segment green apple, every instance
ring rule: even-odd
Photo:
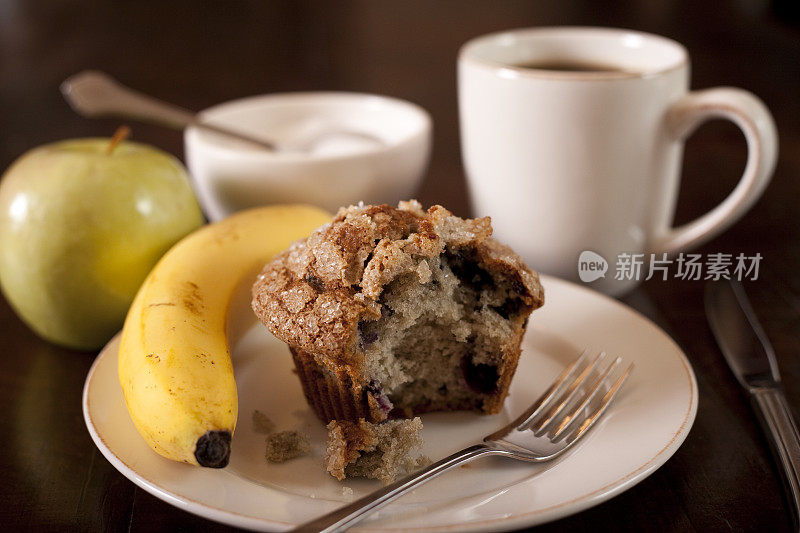
[[[154,265],[171,245],[203,224],[203,218],[184,168],[176,158],[152,147],[130,141],[111,146],[108,139],[76,139],[46,145],[29,151],[12,164],[0,182],[0,285],[8,301],[22,319],[41,337],[56,344],[78,349],[94,349],[104,345],[121,326],[128,308],[141,283]]]

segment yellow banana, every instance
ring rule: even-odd
[[[330,215],[317,208],[297,205],[258,208],[236,214],[220,222],[203,227],[180,241],[162,257],[141,286],[127,315],[122,332],[118,363],[119,378],[129,412],[138,431],[155,451],[167,458],[197,465],[219,468],[227,465],[230,452],[230,440],[235,427],[238,408],[236,387],[226,331],[226,319],[232,294],[242,277],[265,263],[295,240],[307,236],[312,230],[330,219]]]

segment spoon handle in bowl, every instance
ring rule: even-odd
[[[99,71],[84,71],[65,80],[60,87],[62,93],[73,109],[81,115],[89,117],[122,117],[181,130],[192,126],[229,136],[269,150],[275,150],[275,144],[210,124],[200,122],[196,114],[183,108],[159,100],[133,90],[121,84],[111,77]]]

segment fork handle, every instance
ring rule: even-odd
[[[791,410],[781,389],[767,388],[751,390],[751,394],[756,410],[760,415],[760,419],[768,433],[774,454],[780,463],[786,490],[786,496],[791,508],[792,516],[796,531],[800,522],[800,434]]]
[[[365,518],[367,515],[389,503],[408,491],[454,467],[485,455],[503,453],[484,442],[461,450],[443,459],[436,462],[417,472],[330,513],[301,525],[290,531],[308,533],[314,532],[329,533],[343,531]]]

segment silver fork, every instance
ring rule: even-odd
[[[328,514],[299,526],[291,531],[300,532],[322,532],[327,533],[343,531],[406,492],[450,469],[479,457],[490,455],[499,455],[529,462],[543,462],[553,460],[575,444],[603,414],[633,369],[632,363],[614,380],[622,361],[621,356],[607,362],[605,351],[591,359],[587,350],[568,366],[533,405],[508,425],[484,438],[481,443],[463,449],[417,472]]]

